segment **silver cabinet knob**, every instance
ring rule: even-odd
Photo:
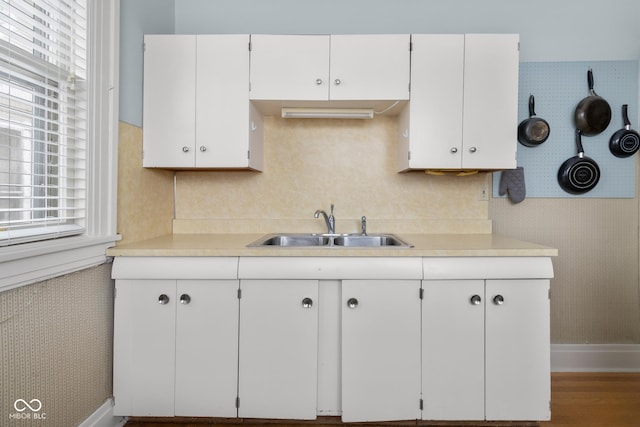
[[[454,154],[457,153],[458,149],[456,147],[452,147],[450,150],[450,152]]]
[[[186,305],[190,303],[191,299],[191,297],[187,294],[182,294],[180,297],[180,303]]]
[[[302,307],[305,308],[311,308],[313,305],[313,301],[312,299],[307,297],[302,300]]]
[[[170,300],[168,296],[165,294],[161,294],[158,298],[158,302],[160,305],[164,305],[168,304]]]
[[[201,152],[205,152],[207,150],[206,146],[200,146],[199,149]]]
[[[182,150],[184,153],[188,153],[190,150],[188,146],[184,146],[183,145]]]
[[[494,295],[493,302],[496,305],[502,305],[504,302],[504,297],[501,295],[499,294],[495,296]]]
[[[475,153],[477,150],[477,148],[475,147],[470,147],[469,150],[470,153]]]
[[[339,79],[335,79],[334,82],[335,85],[339,85],[341,84],[341,80]]]
[[[321,78],[317,78],[315,81],[316,85],[322,85],[323,81]]]
[[[480,305],[482,301],[481,297],[478,295],[473,295],[470,299],[470,303],[473,305]]]
[[[357,299],[355,298],[349,298],[347,302],[347,306],[351,309],[355,309],[358,305],[359,303]]]

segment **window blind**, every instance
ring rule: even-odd
[[[83,233],[85,225],[87,176],[86,172],[87,132],[86,66],[87,62],[87,0],[0,0],[0,246]]]

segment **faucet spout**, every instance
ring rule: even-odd
[[[314,214],[314,218],[319,218],[321,214],[322,216],[325,221],[327,227],[328,233],[329,234],[335,234],[335,218],[333,214],[334,206],[332,203],[330,208],[330,212],[329,216],[324,210],[316,210]]]

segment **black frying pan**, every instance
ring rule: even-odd
[[[640,134],[634,130],[631,129],[631,124],[628,117],[628,105],[624,104],[622,107],[622,113],[624,124],[624,128],[617,131],[610,138],[609,146],[611,153],[618,157],[628,157],[636,153],[640,147]]]
[[[581,131],[577,128],[575,137],[578,153],[578,155],[568,159],[560,166],[557,177],[558,182],[562,189],[571,194],[583,194],[593,189],[599,181],[600,175],[600,170],[598,165],[595,161],[584,155],[581,139]]]
[[[518,139],[521,144],[528,147],[535,147],[545,142],[549,135],[550,129],[548,123],[543,119],[535,116],[535,103],[534,96],[530,94],[529,101],[529,118],[521,122],[518,127]]]
[[[589,69],[587,75],[590,95],[580,101],[575,110],[574,119],[576,127],[581,131],[583,135],[590,136],[596,135],[604,131],[611,121],[611,109],[607,101],[603,98],[597,95],[594,90],[594,84],[593,71]]]

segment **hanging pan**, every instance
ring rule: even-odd
[[[636,131],[631,129],[631,124],[628,117],[628,105],[624,104],[622,107],[622,113],[624,124],[624,128],[617,131],[610,137],[609,147],[612,154],[618,157],[628,157],[636,153],[640,147],[640,134]]]
[[[611,119],[611,109],[607,101],[603,98],[597,95],[594,90],[594,84],[593,71],[589,69],[587,75],[590,95],[580,101],[575,110],[574,119],[576,127],[586,136],[593,136],[599,134],[605,130],[609,124]]]
[[[598,165],[595,161],[584,155],[581,139],[581,131],[577,128],[575,137],[578,153],[578,155],[568,159],[560,166],[557,177],[558,182],[562,189],[571,194],[583,194],[593,189],[599,181],[600,175],[600,170]]]
[[[518,127],[518,139],[521,144],[528,147],[535,147],[545,142],[549,136],[550,130],[548,123],[543,119],[535,116],[535,103],[534,96],[530,94],[529,101],[529,117],[521,122]]]

